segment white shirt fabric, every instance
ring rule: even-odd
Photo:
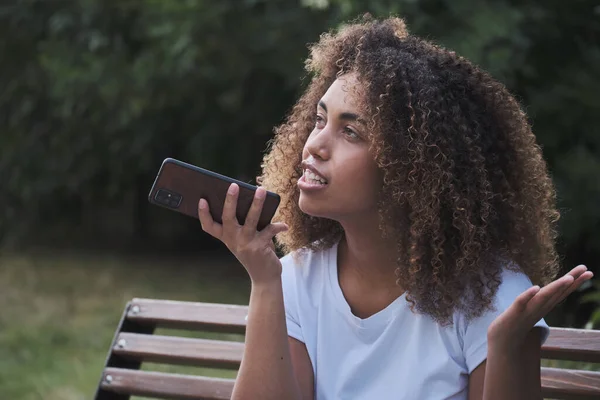
[[[353,315],[339,285],[337,270],[337,244],[328,250],[317,252],[302,252],[297,265],[290,254],[282,258],[282,278],[288,335],[305,344],[312,364],[315,381],[315,395],[317,400],[338,400],[361,399],[388,400],[467,399],[469,374],[487,357],[487,329],[491,322],[504,310],[509,307],[517,296],[533,285],[525,274],[504,270],[495,301],[495,310],[469,322],[459,314],[454,315],[452,326],[442,326],[426,315],[413,313],[403,295],[379,312],[363,320]],[[544,319],[535,325],[543,328],[543,342],[547,337],[549,331]]]

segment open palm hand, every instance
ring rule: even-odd
[[[508,350],[513,349],[517,350],[524,341],[528,333],[540,319],[544,318],[550,311],[583,283],[592,278],[593,274],[583,265],[579,265],[565,275],[542,288],[535,285],[519,295],[510,307],[508,308],[494,320],[488,329],[488,344]]]

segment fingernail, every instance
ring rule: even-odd
[[[237,193],[237,188],[238,188],[236,184],[231,184],[228,190],[228,194],[233,195]]]
[[[263,199],[265,197],[266,193],[265,189],[260,187],[256,189],[256,197],[259,199]]]
[[[205,209],[207,204],[206,200],[202,199],[200,199],[199,204],[199,208],[201,209]]]

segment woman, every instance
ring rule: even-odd
[[[244,226],[235,219],[238,186],[232,184],[224,206],[222,225],[212,222],[205,199],[198,204],[202,229],[224,242],[248,271],[252,284],[244,356],[234,390],[234,399],[540,399],[540,347],[549,331],[542,317],[592,275],[583,265],[551,283],[558,270],[554,224],[559,216],[554,205],[554,190],[541,153],[521,108],[501,84],[457,54],[408,34],[402,19],[352,23],[336,33],[325,34],[312,48],[307,67],[314,77],[284,124],[277,129],[270,151],[266,154],[260,183],[283,198],[275,222],[259,232],[255,229],[266,191],[260,187]],[[278,259],[272,241],[275,235],[286,256]]]

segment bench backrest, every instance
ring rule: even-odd
[[[133,395],[164,399],[200,399],[221,400],[230,399],[234,380],[187,374],[140,370],[142,363],[152,363],[217,368],[225,370],[238,370],[245,344],[235,341],[159,335],[154,334],[156,328],[168,328],[198,331],[244,334],[246,324],[247,306],[141,299],[133,299],[126,307],[111,346],[96,395],[95,400],[127,400]],[[550,336],[542,348],[542,358],[547,359],[600,363],[600,331],[559,328],[551,328]],[[541,367],[542,389],[545,398],[566,399],[600,399],[600,372],[571,369]]]

